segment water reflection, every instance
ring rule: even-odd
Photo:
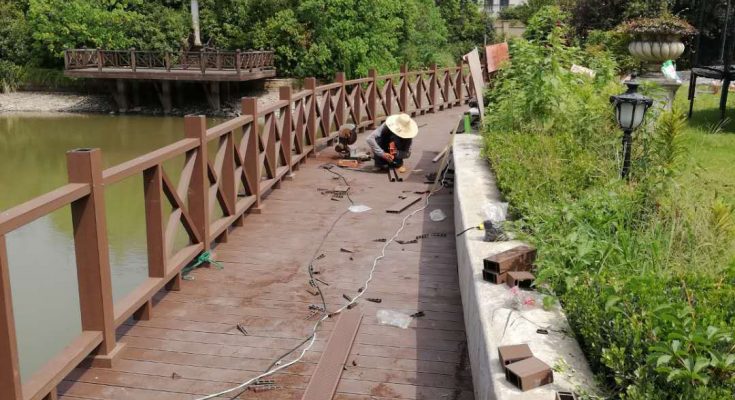
[[[0,210],[4,210],[61,186],[67,182],[65,152],[72,148],[97,147],[102,149],[105,168],[118,164],[183,138],[183,118],[161,117],[89,115],[49,115],[18,114],[0,116]],[[49,358],[65,346],[81,329],[79,313],[76,273],[69,206],[7,235],[8,252],[22,376],[25,380]],[[147,276],[147,267],[142,176],[133,176],[105,190],[114,297],[119,300]],[[178,176],[176,165],[181,159],[164,165],[174,182]]]

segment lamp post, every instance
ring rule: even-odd
[[[642,124],[647,110],[653,105],[653,100],[637,92],[639,85],[638,81],[632,80],[625,82],[629,89],[624,93],[616,96],[611,96],[610,101],[615,108],[617,122],[624,133],[622,142],[623,146],[623,164],[621,172],[621,178],[629,179],[631,151],[632,137],[632,132]]]

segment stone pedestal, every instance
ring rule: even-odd
[[[679,81],[667,79],[662,73],[658,72],[654,73],[647,73],[638,77],[639,80],[653,83],[663,91],[663,103],[659,102],[659,104],[662,104],[664,110],[671,110],[673,106],[677,92],[682,85]]]

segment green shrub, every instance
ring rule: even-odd
[[[537,283],[541,289],[558,298],[594,371],[600,376],[605,396],[626,399],[731,399],[735,391],[735,353],[732,346],[735,333],[735,216],[732,206],[708,191],[679,187],[676,178],[686,163],[686,140],[682,114],[650,111],[648,122],[635,133],[631,183],[620,181],[620,135],[607,97],[623,91],[613,72],[615,65],[607,51],[589,46],[587,52],[563,43],[563,29],[555,26],[545,40],[510,42],[512,63],[503,70],[487,97],[485,149],[500,188],[510,203],[514,220],[508,227],[539,248]],[[595,80],[568,72],[572,62],[598,66]]]
[[[523,37],[530,41],[545,41],[550,33],[555,29],[559,29],[563,36],[568,35],[569,31],[567,24],[569,15],[556,6],[544,6],[536,13],[531,17],[527,24]]]
[[[6,60],[0,60],[0,92],[9,92],[13,91],[20,85],[22,68]]]

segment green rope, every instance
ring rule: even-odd
[[[183,278],[188,280],[192,280],[194,278],[188,276],[189,273],[205,264],[209,264],[213,265],[218,269],[223,269],[224,267],[221,263],[217,261],[212,258],[212,254],[208,251],[203,251],[205,252],[200,253],[198,257],[194,260],[193,264],[188,265],[182,269],[182,274]]]

